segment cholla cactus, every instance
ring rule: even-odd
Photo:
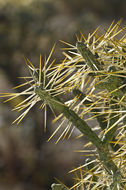
[[[53,112],[58,111],[59,115],[54,117],[54,121],[61,120],[60,124],[49,139],[50,140],[56,133],[59,130],[67,123],[67,126],[63,130],[57,141],[63,138],[70,137],[75,127],[78,128],[82,134],[81,136],[85,135],[89,141],[87,147],[93,144],[96,147],[92,151],[95,158],[92,160],[87,159],[84,165],[71,171],[76,173],[74,184],[70,189],[91,189],[96,190],[107,189],[114,190],[126,188],[126,143],[125,139],[126,129],[125,131],[126,123],[126,53],[125,34],[118,39],[117,35],[122,33],[125,29],[120,27],[120,21],[116,24],[112,23],[108,30],[103,35],[98,35],[98,29],[91,34],[89,34],[87,40],[82,33],[81,36],[78,40],[75,46],[68,43],[64,42],[68,47],[64,49],[65,59],[59,64],[54,64],[55,61],[49,62],[51,56],[54,49],[53,47],[49,56],[46,60],[42,69],[41,56],[40,57],[40,63],[39,68],[35,68],[27,58],[26,62],[31,76],[25,77],[26,82],[20,86],[30,84],[30,87],[20,93],[13,93],[3,94],[4,97],[11,96],[7,101],[23,95],[27,95],[29,96],[13,109],[20,111],[25,110],[14,122],[19,123],[37,102],[41,101],[41,107],[45,109],[45,122],[46,120],[46,105],[49,105]],[[87,122],[87,120],[93,120],[96,119],[98,124],[94,129]],[[70,92],[72,98],[65,102],[62,98],[63,94],[69,94]],[[57,186],[53,186],[53,189],[63,189],[63,187],[59,185]],[[88,119],[84,120],[85,113],[89,115]],[[97,133],[94,131],[100,129]],[[77,171],[80,171],[80,177],[79,175]],[[46,121],[45,123],[45,129],[46,127]]]

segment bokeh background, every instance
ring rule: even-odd
[[[58,40],[63,40],[75,44],[76,42],[76,36],[81,30],[85,36],[101,25],[101,31],[106,30],[112,21],[122,19],[122,25],[125,25],[126,19],[126,0],[60,0],[0,0],[0,92],[11,92],[12,87],[20,84],[21,80],[16,77],[25,76],[26,70],[24,62],[24,56],[29,58],[36,67],[39,63],[39,57],[40,53],[48,55],[54,43],[56,42],[56,48],[52,58],[56,57],[56,62],[58,63],[62,57],[61,47],[64,47]],[[53,182],[55,182],[55,177],[59,179],[67,185],[71,185],[73,176],[67,173],[72,167],[79,166],[84,160],[83,155],[73,152],[76,150],[81,149],[86,139],[76,140],[75,135],[69,140],[60,141],[57,145],[55,143],[57,138],[55,136],[49,143],[47,140],[56,126],[53,127],[51,121],[53,117],[50,110],[48,110],[47,131],[45,134],[43,129],[44,115],[42,111],[36,106],[19,125],[11,125],[12,121],[19,115],[15,112],[10,111],[17,102],[13,101],[6,104],[3,103],[3,99],[0,99],[0,190],[48,190]]]

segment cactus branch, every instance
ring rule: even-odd
[[[102,70],[102,68],[98,60],[97,59],[87,47],[83,42],[77,42],[77,44],[76,45],[78,50],[87,63],[90,68],[94,71],[98,71]]]
[[[41,88],[41,86],[35,89],[35,93],[40,97],[42,101],[46,101],[46,103],[50,105],[53,109],[55,109],[61,113],[63,113],[66,118],[81,131],[81,133],[85,135],[96,147],[97,148],[100,159],[104,166],[107,172],[112,175],[112,173],[117,173],[118,169],[117,167],[112,160],[110,155],[109,154],[108,150],[106,148],[103,144],[102,142],[96,134],[97,133],[93,132],[86,122],[81,119],[73,110],[69,109],[69,107],[64,104],[55,98],[51,96],[48,92]]]
[[[102,115],[98,116],[100,115],[97,115],[96,118],[99,124],[99,126],[100,126],[102,130],[106,129],[108,124],[106,120],[105,122],[105,117]],[[104,143],[112,140],[113,141],[115,142],[115,137],[113,136],[116,129],[116,127],[113,127],[115,128],[110,131],[112,132],[108,132],[104,137]],[[84,93],[83,93],[78,89],[73,89],[73,93],[76,97],[77,94],[79,96],[79,100],[82,101],[85,97]],[[110,144],[113,150],[115,151],[119,150],[120,147],[117,143],[116,146],[112,144]],[[92,104],[90,103],[94,103],[88,100],[84,100],[86,101],[82,103],[86,106]],[[117,118],[112,118],[114,119],[110,120],[109,125],[110,127],[115,121],[116,120],[117,122]],[[92,109],[94,110],[90,110],[97,113],[98,112],[100,111],[97,109]]]
[[[100,72],[98,72],[96,71],[103,71],[102,65],[100,63],[95,56],[88,48],[83,42],[77,42],[77,49],[80,53],[81,55],[84,59],[91,70],[98,73],[96,73],[100,80],[104,80],[98,85],[97,86],[98,88],[107,89],[109,93],[115,96],[121,96],[119,97],[123,96],[123,92],[122,91],[123,87],[125,87],[125,84],[120,87],[121,79],[118,78],[120,77],[112,76],[110,74],[110,76],[106,78],[105,76],[103,77],[99,76],[101,75]],[[115,67],[111,66],[110,65],[107,71],[108,73],[110,69],[111,72],[115,71],[114,72],[116,71]]]

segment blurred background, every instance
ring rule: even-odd
[[[81,30],[85,36],[101,25],[101,29],[107,29],[113,20],[117,21],[122,18],[122,25],[124,25],[126,21],[126,0],[61,0],[0,0],[0,92],[12,92],[11,88],[19,84],[24,81],[16,77],[25,76],[26,71],[26,67],[24,63],[24,56],[30,59],[36,67],[39,63],[39,57],[40,53],[48,55],[54,43],[56,42],[56,48],[52,58],[56,57],[57,64],[62,58],[61,48],[65,46],[58,41],[63,40],[73,44],[76,44],[76,36]],[[69,140],[60,141],[57,145],[55,143],[57,138],[55,137],[47,143],[47,140],[56,126],[53,127],[51,121],[53,118],[51,111],[48,109],[47,131],[45,134],[43,129],[44,115],[42,111],[38,110],[37,106],[33,108],[23,121],[18,125],[11,125],[12,121],[19,115],[15,112],[11,112],[11,110],[17,102],[14,101],[4,104],[2,99],[0,99],[0,190],[48,190],[53,182],[55,182],[55,178],[59,179],[67,185],[71,185],[73,175],[68,175],[68,171],[75,167],[79,166],[84,160],[83,155],[74,152],[74,150],[82,149],[85,140],[84,138],[80,140],[75,139],[75,135]]]

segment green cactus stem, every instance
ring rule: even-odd
[[[77,42],[77,44],[76,45],[78,50],[87,63],[88,65],[91,69],[91,70],[96,71],[98,71],[103,70],[101,66],[101,65],[97,59],[87,47],[83,42]]]
[[[54,190],[65,190],[67,189],[63,187],[62,184],[57,184],[54,183],[51,185],[51,189]]]
[[[108,127],[108,124],[106,120],[105,122],[105,118],[104,115],[101,115],[99,116],[96,114],[97,115],[96,118],[99,124],[99,125],[101,128],[103,130],[114,124],[115,121],[117,121],[117,117],[113,119],[110,120],[109,125]],[[113,129],[104,136],[104,143],[112,140],[113,141],[115,142],[115,138],[114,135],[116,128],[115,126],[114,129]],[[74,88],[73,93],[76,97],[77,95],[79,96],[79,100],[82,101],[85,97],[84,93],[82,93],[79,89],[75,89]],[[116,146],[114,144],[110,144],[113,150],[115,151],[119,150],[120,147],[117,143]],[[92,103],[94,103],[88,100],[86,100],[82,103],[86,106],[87,106],[91,104]],[[98,113],[96,112],[100,112],[101,111],[97,109],[94,109],[90,111],[93,112],[91,111]],[[113,115],[112,113],[111,116]]]
[[[97,88],[105,89],[109,90],[107,91],[112,93],[111,94],[115,96],[119,96],[122,97],[123,95],[123,93],[121,89],[119,89],[119,86],[122,81],[120,81],[122,80],[118,78],[120,77],[112,76],[106,77],[100,76],[101,74],[98,72],[97,71],[103,71],[103,67],[102,66],[95,56],[83,42],[77,42],[76,47],[77,45],[77,50],[79,51],[81,55],[84,59],[91,70],[95,72],[96,70],[96,73],[97,77],[99,75],[99,79],[103,81],[97,85]],[[111,66],[109,67],[107,72],[111,71],[115,70],[115,66],[113,69],[113,66],[109,65]]]
[[[100,139],[96,134],[97,133],[93,132],[86,122],[81,119],[73,110],[69,109],[69,107],[64,104],[55,98],[53,97],[46,91],[40,86],[35,89],[35,93],[40,97],[42,101],[46,101],[47,105],[48,104],[53,108],[51,109],[55,109],[61,113],[63,113],[66,118],[77,128],[79,129],[81,133],[85,135],[92,143],[97,148],[100,159],[104,166],[107,172],[111,175],[117,173],[119,173],[118,175],[121,175],[120,172],[119,172],[117,167],[112,160],[112,159],[108,151],[101,140]]]

